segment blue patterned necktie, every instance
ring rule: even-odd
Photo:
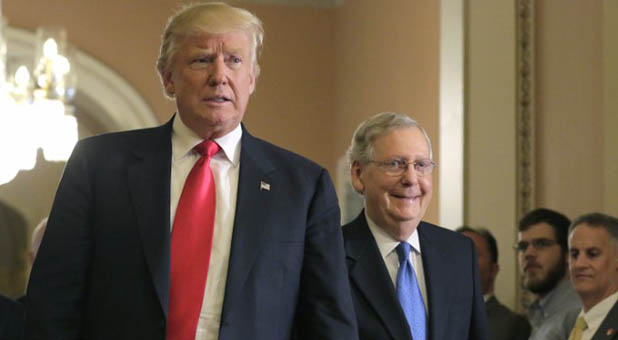
[[[397,275],[397,285],[396,289],[398,298],[405,315],[414,340],[426,340],[426,317],[425,308],[415,272],[409,260],[410,248],[412,247],[406,242],[401,242],[396,249],[399,260],[399,267]]]

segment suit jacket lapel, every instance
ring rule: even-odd
[[[171,139],[172,119],[166,125],[153,129],[151,135],[145,135],[139,141],[134,150],[136,161],[128,166],[128,183],[137,220],[137,225],[142,242],[146,262],[154,284],[163,311],[167,319],[169,288],[169,244],[170,222],[170,187],[171,165]]]
[[[269,203],[273,193],[278,187],[271,176],[275,170],[274,166],[270,161],[268,155],[264,151],[260,141],[251,136],[243,127],[243,135],[241,141],[240,169],[236,208],[230,256],[222,316],[222,322],[226,319],[237,303],[243,286],[263,244],[265,223],[269,220],[268,216],[273,213]],[[262,190],[261,181],[271,185],[270,190]]]
[[[351,223],[350,232],[346,237],[345,243],[349,274],[353,282],[371,305],[394,339],[407,340],[411,338],[410,332],[404,315],[399,305],[395,290],[374,238],[367,224],[364,211]]]
[[[610,310],[609,312],[592,338],[592,340],[605,340],[618,339],[618,301]]]
[[[446,255],[448,250],[440,247],[432,238],[431,226],[422,221],[418,226],[419,238],[423,262],[426,286],[428,298],[429,322],[429,333],[430,339],[442,339],[444,330],[449,326],[445,322],[448,318],[446,317],[449,310],[450,303],[449,284],[451,279],[448,274],[452,271],[451,266],[447,260]]]

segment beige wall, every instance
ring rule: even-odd
[[[516,262],[512,248],[515,240],[516,206],[516,69],[516,24],[515,1],[507,1],[511,5],[506,7],[504,2],[490,0],[467,1],[466,54],[465,111],[465,154],[464,193],[465,207],[464,220],[467,225],[489,228],[498,243],[500,272],[497,277],[495,290],[498,298],[507,306],[514,306],[516,299]]]
[[[534,168],[536,173],[535,206],[552,208],[563,212],[571,218],[590,211],[616,211],[615,205],[618,188],[616,180],[618,165],[615,149],[618,144],[613,132],[618,125],[615,100],[616,86],[616,38],[615,31],[616,6],[607,1],[548,0],[535,2],[535,99],[535,149]],[[497,283],[497,295],[513,308],[517,303],[517,262],[510,247],[515,241],[517,183],[516,178],[516,73],[518,65],[515,59],[517,1],[497,2],[486,0],[468,1],[466,47],[466,172],[465,221],[471,225],[486,225],[496,236],[501,254],[501,269]]]
[[[537,147],[536,171],[537,175],[537,205],[558,210],[573,218],[583,213],[604,210],[603,115],[603,1],[552,0],[537,2],[537,83],[537,131],[536,135]]]
[[[605,211],[614,216],[618,216],[618,134],[615,130],[618,126],[618,37],[618,1],[605,0],[604,5],[603,30],[603,39],[604,59],[603,63],[604,105],[604,169]]]
[[[432,0],[417,1],[401,0],[378,1],[372,0],[345,1],[343,7],[336,9],[335,26],[335,55],[333,56],[335,73],[334,113],[331,119],[334,123],[332,162],[343,155],[357,126],[364,120],[374,114],[385,111],[395,111],[409,114],[416,119],[425,127],[433,142],[434,159],[438,159],[439,121],[439,2]],[[425,219],[438,224],[438,178],[436,170],[434,174],[433,198]]]
[[[257,88],[250,103],[244,122],[253,134],[308,157],[328,168],[333,174],[334,166],[331,155],[334,127],[332,123],[333,117],[334,88],[333,39],[333,10],[301,7],[250,7],[264,22],[266,33],[264,51],[261,60],[262,71]]]

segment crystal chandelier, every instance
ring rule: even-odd
[[[67,56],[66,33],[62,28],[38,28],[36,35],[35,58],[31,74],[27,67],[23,65],[19,66],[13,75],[9,75],[7,69],[7,40],[5,32],[6,25],[1,13],[1,0],[0,1],[0,185],[11,181],[20,170],[32,170],[36,162],[38,149],[42,148],[45,161],[66,161],[78,139],[77,122],[72,113],[74,109],[70,104],[75,92],[76,79]]]

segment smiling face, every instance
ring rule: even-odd
[[[219,137],[228,133],[238,126],[242,119],[250,96],[254,91],[255,79],[249,40],[244,32],[235,31],[221,34],[198,34],[185,37],[179,43],[179,49],[173,57],[170,67],[163,73],[163,80],[166,92],[174,96],[179,114],[183,122],[196,133],[204,139],[210,139]]]
[[[571,280],[576,290],[582,299],[583,304],[586,311],[608,296],[618,291],[618,253],[615,242],[606,230],[602,227],[592,226],[584,223],[577,226],[569,236],[569,269],[571,276]]]
[[[389,175],[374,162],[363,164],[355,161],[351,169],[352,184],[357,192],[363,193],[368,216],[379,226],[395,239],[402,241],[407,239],[417,227],[425,213],[432,196],[432,173],[420,177],[415,173],[414,166],[410,165],[404,173],[398,176]],[[429,159],[429,147],[423,133],[416,127],[405,127],[395,129],[373,140],[372,144],[373,148],[372,160],[380,162],[396,159],[404,159],[411,162]]]

